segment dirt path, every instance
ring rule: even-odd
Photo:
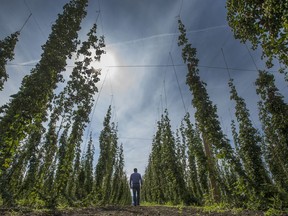
[[[115,207],[111,206],[109,207],[85,209],[78,211],[66,212],[62,212],[58,215],[64,216],[69,215],[91,215],[108,216],[113,215],[125,216],[130,215],[153,216],[151,215],[160,216],[179,216],[206,215],[217,216],[224,215],[222,216],[229,215],[236,215],[232,213],[215,213],[203,212],[199,209],[186,207],[181,209],[175,207],[155,206],[139,206],[135,207],[131,206],[123,207]],[[265,215],[261,212],[249,212],[247,211],[240,214],[235,214],[237,215],[241,215],[246,216],[251,215],[256,216]]]
[[[217,213],[213,212],[203,212],[199,209],[190,207],[179,208],[175,207],[155,206],[136,206],[138,207],[130,206],[126,206],[122,207],[116,206],[110,206],[106,207],[102,207],[88,208],[69,210],[56,211],[52,212],[42,211],[33,211],[33,212],[26,210],[16,210],[0,209],[0,215],[7,216],[15,216],[19,215],[32,216],[53,216],[51,215],[60,216],[92,216],[127,216],[131,215],[148,216],[179,216],[200,216],[204,215],[217,216],[239,215],[244,216],[264,216],[264,212],[254,211],[244,211],[240,213],[230,212]]]

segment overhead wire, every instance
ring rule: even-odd
[[[110,105],[111,106],[112,106],[114,102],[114,113],[113,115],[114,121],[117,117],[116,110],[115,105],[116,107],[115,103],[113,89],[111,79],[111,75],[109,67],[103,67],[107,69],[106,72],[103,82],[101,86],[95,103],[93,109],[90,119],[91,119],[88,125],[87,132],[86,141],[83,151],[86,147],[86,145],[88,138],[88,136],[91,132],[91,126],[94,116],[96,108],[97,105],[103,88],[108,75],[109,75],[111,96]],[[98,0],[98,10],[96,10],[97,15],[96,19],[96,23],[97,25],[99,18],[100,20],[100,27],[102,31],[102,34],[105,35],[104,33],[103,20],[101,11],[101,7],[100,0]],[[104,49],[104,55],[105,55],[107,51],[106,46],[102,49]],[[100,60],[101,62],[101,59]]]
[[[86,148],[88,140],[88,136],[89,136],[91,132],[92,134],[91,129],[91,125],[94,118],[95,111],[101,94],[102,90],[106,80],[107,76],[109,73],[109,67],[106,71],[106,73],[103,81],[97,96],[95,103],[94,103],[92,112],[90,116],[90,122],[89,120],[87,131],[85,143],[83,147],[82,154],[82,158],[84,154],[84,151]],[[100,25],[102,30],[102,34],[104,34],[103,29],[103,25],[101,13],[101,9],[100,0],[98,0],[98,10],[95,11],[97,14],[95,21],[95,24],[99,23],[98,22],[99,17],[100,19]],[[104,53],[106,53],[106,47],[104,47]],[[110,105],[112,102],[111,100],[111,102]],[[111,99],[112,101],[112,98]]]
[[[181,98],[183,105],[183,107],[186,114],[187,112],[187,111],[183,97],[183,96],[179,82],[179,81],[176,71],[175,67],[173,67],[174,72],[176,79],[178,87],[178,89],[180,93]],[[173,59],[171,54],[169,51],[169,53],[171,60],[172,64],[174,65]]]
[[[163,82],[164,97],[165,101],[165,108],[169,107],[168,106],[167,104],[167,100],[166,85],[166,70],[165,72],[165,76]],[[162,112],[163,114],[163,109]]]
[[[160,100],[161,114],[159,115],[159,119],[161,119],[161,115],[162,115],[164,111],[163,108],[163,103],[162,94],[160,94]]]
[[[98,0],[98,4],[100,19],[100,23],[103,36],[104,34],[105,36],[104,31],[103,22],[101,10],[101,5],[100,1],[102,0]]]
[[[167,109],[167,101],[166,86],[166,78],[167,68],[165,65],[165,69],[162,74],[163,78],[162,84],[162,88],[161,91],[164,90],[163,91],[165,103],[165,109]],[[163,104],[162,91],[160,95],[161,115],[162,113],[163,115]],[[159,118],[160,120],[161,116],[160,114],[160,118]]]
[[[232,80],[230,72],[227,61],[226,60],[226,59],[223,48],[221,48],[221,50],[223,58],[226,68],[228,74],[229,80]],[[231,108],[230,110],[231,106],[231,101],[230,103],[230,107],[228,108],[230,116],[231,123],[233,120],[231,113]],[[223,128],[224,124],[222,118],[221,119],[223,127],[222,125]],[[226,131],[226,135],[228,131],[228,130],[227,128]]]
[[[167,109],[168,108],[167,101],[166,84],[166,80],[167,68],[169,66],[166,66],[166,68],[164,72],[163,79],[163,89],[164,93],[165,105],[165,109]],[[169,55],[170,57],[170,54],[173,48],[175,37],[174,35],[172,38],[171,45],[169,51]],[[180,12],[181,14],[183,4],[183,0],[181,0],[181,2],[179,10],[177,17],[179,16],[180,18]],[[162,108],[162,114],[163,112],[162,95],[162,93],[160,96]],[[176,24],[174,32],[176,32],[177,28],[177,26]],[[168,58],[167,62],[169,62],[169,56]]]
[[[257,72],[259,72],[259,69],[250,51],[246,43],[245,42],[245,46],[253,63],[255,68],[256,68]],[[250,117],[255,128],[257,128],[256,124],[251,114]],[[255,94],[257,95],[259,100],[261,100],[261,96],[260,98],[259,94]],[[253,87],[255,87],[255,92],[256,90],[256,84],[254,83]]]
[[[110,102],[110,106],[113,108],[112,121],[116,121],[117,117],[115,100],[114,98],[114,94],[112,85],[111,76],[111,72],[109,68],[110,67],[103,67],[107,69],[106,72],[103,82],[101,87],[96,101],[93,109],[91,117],[91,121],[89,122],[89,126],[88,133],[90,132],[91,124],[92,124],[92,120],[94,117],[95,111],[100,95],[102,91],[103,87],[108,75],[109,75],[111,98]],[[100,19],[100,26],[102,33],[102,35],[105,35],[104,31],[103,20],[101,10],[101,5],[100,0],[98,0],[98,10],[96,11],[97,13],[96,24]],[[106,46],[107,47],[106,45],[103,49],[104,51],[104,56],[107,52]],[[114,107],[113,105],[114,102]],[[100,60],[101,62],[101,59]]]
[[[221,48],[222,53],[223,57],[227,70],[229,77],[230,81],[231,79],[231,77],[229,69],[225,56],[223,49]],[[249,51],[250,50],[248,50],[249,54],[252,59],[253,63],[257,70],[258,72],[259,70],[253,58],[253,57]],[[257,128],[256,125],[256,124],[251,114],[250,117],[250,118],[255,128]],[[245,45],[247,49],[248,49],[248,48],[246,44]],[[231,119],[232,121],[232,118]]]
[[[34,20],[34,22],[35,22],[43,37],[43,38],[47,38],[46,37],[44,33],[37,20],[35,16],[33,15],[31,15]],[[24,0],[24,3],[28,10],[29,10],[30,14],[33,14],[31,9],[27,2],[25,1],[27,0]]]
[[[100,10],[96,11],[97,15],[95,23],[97,24],[99,16],[100,16]]]
[[[174,63],[171,65],[169,65],[171,53],[173,49],[173,47],[175,43],[175,39],[177,35],[177,25],[176,25],[174,30],[175,34],[173,34],[169,51],[169,56],[167,58],[167,64],[165,65],[157,65],[157,67],[165,67],[165,69],[162,75],[163,77],[163,89],[165,105],[165,109],[169,108],[168,107],[167,100],[166,83],[166,79],[167,69],[169,66],[172,66],[174,69],[175,72],[175,67]],[[182,10],[183,4],[183,0],[180,0],[180,5],[178,13],[176,17],[174,18],[179,18]],[[163,114],[163,103],[162,92],[160,95],[160,100],[161,110]],[[158,110],[158,114],[160,120],[161,116],[159,114],[159,107]]]
[[[91,116],[90,119],[90,123],[89,121],[87,131],[85,143],[83,147],[83,150],[80,152],[84,153],[84,149],[85,150],[87,145],[88,137],[91,131],[91,123],[94,116],[97,105],[102,91],[104,85],[108,74],[109,73],[109,69],[107,72],[108,73],[106,73],[103,81],[98,94],[95,102],[93,108],[92,112],[90,116]],[[83,154],[82,155],[83,157]]]
[[[231,77],[228,65],[224,54],[223,48],[221,48],[221,50],[225,64],[227,72],[228,72],[229,79],[231,80]]]
[[[257,70],[258,72],[259,70],[259,69],[255,61],[255,60],[252,55],[251,52],[246,43],[245,42],[245,46],[253,63],[255,67]],[[288,87],[288,86],[285,86],[285,87],[281,89],[281,91]],[[279,62],[280,65],[279,66],[281,69],[281,63]],[[267,71],[270,72],[272,71]],[[273,72],[275,72],[274,70]]]
[[[181,0],[180,8],[179,9],[178,16],[180,17],[182,10],[183,4],[183,0]]]
[[[19,32],[21,32],[26,24],[27,24],[28,21],[32,15],[32,13],[30,13],[30,15],[28,17],[25,21],[21,28],[20,28]]]
[[[246,43],[245,42],[245,46],[253,63],[255,67],[257,70],[258,72],[259,70],[259,68],[258,68],[254,59]]]
[[[112,108],[113,112],[112,119],[113,122],[117,122],[117,117],[116,108],[116,104],[114,98],[114,93],[112,84],[111,71],[109,71],[109,79],[110,87],[111,99],[110,104],[113,109]],[[113,105],[114,103],[114,107]]]
[[[151,64],[141,64],[137,65],[107,65],[104,67],[102,68],[153,68],[172,67],[185,67],[188,65],[184,64],[157,64],[159,65],[154,64],[150,65]],[[258,72],[258,70],[246,68],[227,67],[231,71],[254,72]],[[215,69],[220,70],[222,71],[227,69],[226,67],[216,66],[203,65],[199,65],[197,67],[202,68]],[[35,66],[35,64],[31,64],[15,63],[7,63],[8,66],[16,66],[27,67],[31,67]],[[274,73],[278,73],[278,71],[274,70],[266,70],[269,72]],[[75,67],[75,65],[68,65],[65,67]]]

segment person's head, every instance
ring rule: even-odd
[[[137,168],[134,168],[134,172],[137,172]]]

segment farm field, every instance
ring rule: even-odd
[[[107,206],[105,207],[100,207],[80,208],[74,209],[62,210],[50,211],[52,210],[42,211],[20,210],[21,209],[15,210],[1,209],[0,214],[7,216],[15,215],[44,216],[56,215],[59,216],[66,216],[70,215],[74,216],[78,215],[83,216],[90,216],[94,215],[101,216],[108,216],[115,215],[119,216],[136,215],[149,216],[153,215],[162,216],[171,215],[171,216],[175,215],[192,216],[196,215],[201,216],[199,215],[222,216],[234,215],[249,216],[260,216],[264,215],[264,212],[258,211],[250,211],[246,210],[239,212],[233,211],[229,211],[223,212],[225,211],[213,212],[205,211],[201,208],[185,207],[178,207],[156,206],[136,206],[138,207],[130,206]]]

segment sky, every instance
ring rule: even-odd
[[[223,131],[231,140],[231,132],[230,123],[234,116],[234,103],[230,100],[228,82],[229,78],[221,48],[222,49],[231,75],[240,96],[244,98],[251,115],[252,122],[256,128],[261,129],[258,117],[257,104],[260,98],[256,95],[254,83],[258,74],[256,68],[265,69],[265,65],[261,57],[261,49],[253,51],[235,39],[226,19],[225,0],[93,0],[89,0],[88,13],[82,23],[82,27],[78,37],[83,39],[91,27],[96,21],[98,35],[104,35],[106,46],[104,55],[101,62],[94,62],[93,67],[103,69],[98,86],[99,91],[94,97],[96,101],[90,116],[91,121],[84,134],[83,150],[86,146],[89,132],[92,131],[96,149],[95,156],[96,161],[99,154],[99,135],[103,127],[103,121],[110,104],[112,108],[112,121],[118,124],[118,130],[119,144],[123,143],[125,164],[125,169],[128,175],[133,172],[133,168],[137,167],[139,172],[143,174],[147,165],[153,137],[156,131],[156,124],[167,107],[173,131],[178,128],[186,112],[190,112],[192,121],[195,110],[191,105],[192,95],[186,83],[187,68],[183,62],[180,50],[177,45],[178,34],[177,23],[179,16],[186,28],[189,41],[197,50],[197,56],[199,60],[199,73],[202,80],[207,83],[207,90],[211,100],[217,105],[219,120]],[[62,13],[62,6],[70,0],[1,0],[0,15],[0,40],[23,27],[15,51],[15,59],[7,64],[6,68],[9,75],[9,79],[0,95],[0,106],[9,101],[11,95],[18,91],[24,76],[29,74],[34,65],[39,61],[42,51],[41,47],[47,40],[58,13]],[[275,75],[277,86],[287,102],[287,83],[282,75],[277,73],[277,65],[269,71]],[[69,62],[64,76],[67,80],[74,62]],[[25,25],[25,20],[33,13]]]

